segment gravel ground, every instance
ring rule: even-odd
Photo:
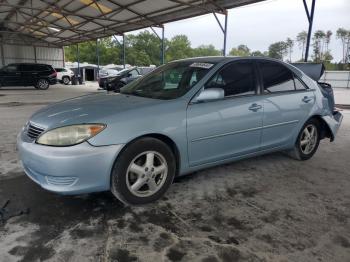
[[[345,262],[350,260],[350,111],[344,111],[344,121],[335,142],[322,141],[319,150],[311,160],[304,162],[295,161],[281,153],[270,154],[202,171],[177,179],[165,196],[158,202],[141,207],[125,207],[108,193],[103,193],[75,196],[61,196],[50,193],[42,189],[25,176],[19,165],[15,150],[15,137],[30,115],[44,105],[62,99],[96,91],[96,86],[79,87],[57,85],[46,91],[29,89],[0,90],[0,208],[7,203],[0,221],[0,261],[153,261],[201,261],[205,262],[224,261],[324,261]]]

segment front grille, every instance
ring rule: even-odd
[[[27,133],[28,137],[33,138],[31,139],[36,139],[43,131],[44,133],[44,129],[40,127],[34,125],[30,123],[29,124],[27,129]]]

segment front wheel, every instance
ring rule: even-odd
[[[129,145],[121,154],[114,165],[111,180],[111,191],[119,200],[126,204],[135,205],[140,205],[152,202],[158,199],[164,194],[171,184],[175,175],[176,165],[174,156],[170,148],[163,142],[154,138],[142,138]]]
[[[62,79],[62,81],[64,85],[68,85],[70,81],[70,78],[68,76],[64,76]]]
[[[121,88],[126,85],[125,84],[124,82],[119,82],[115,85],[114,90],[114,92],[119,93]]]
[[[39,79],[37,82],[36,86],[35,86],[36,88],[41,90],[45,90],[49,88],[49,84],[48,80],[44,79]]]
[[[318,148],[320,140],[320,126],[319,122],[315,119],[309,119],[304,125],[301,130],[299,134],[293,150],[291,152],[291,156],[294,158],[298,160],[308,160],[314,155]]]

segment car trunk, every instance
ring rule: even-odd
[[[329,83],[321,82],[319,81],[323,74],[325,70],[324,64],[320,63],[292,63],[292,65],[296,67],[302,71],[308,76],[312,79],[317,82],[323,96],[328,100],[329,110],[332,112],[336,111],[335,110],[335,106],[334,95],[332,87]]]

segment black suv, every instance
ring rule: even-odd
[[[57,84],[57,74],[51,65],[44,64],[20,63],[10,64],[0,69],[0,86],[33,86],[38,89],[48,89],[50,85]]]

